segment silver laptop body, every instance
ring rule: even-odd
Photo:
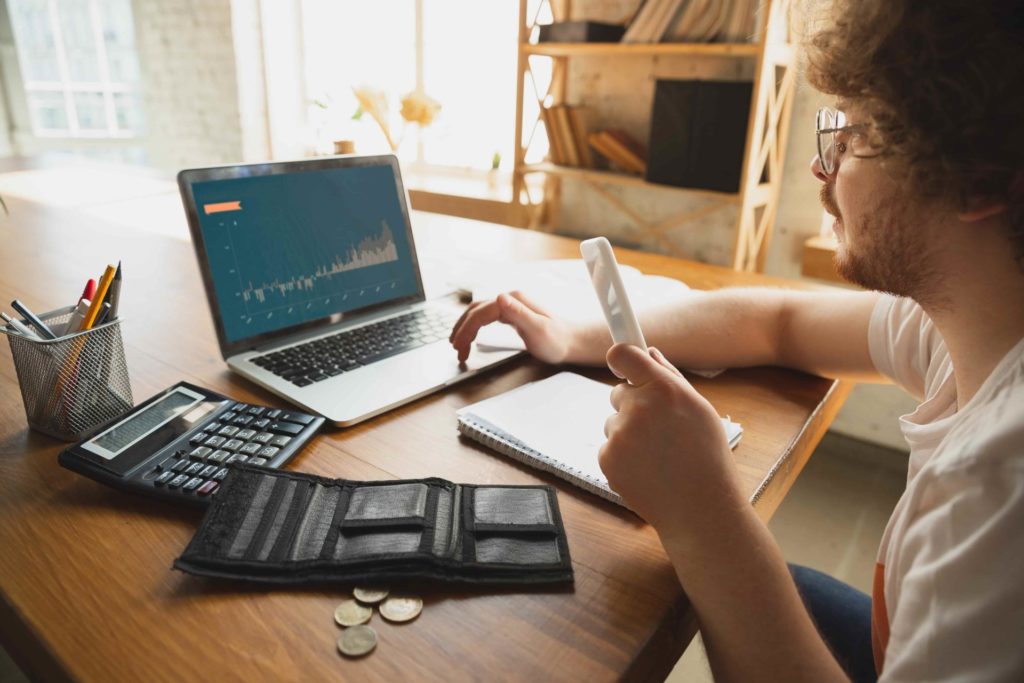
[[[222,355],[231,369],[308,411],[321,414],[339,426],[349,426],[467,378],[520,354],[515,351],[474,349],[462,365],[447,341],[451,326],[464,308],[454,297],[426,301],[414,243],[407,200],[396,156],[334,157],[309,160],[225,166],[184,170],[177,177]]]

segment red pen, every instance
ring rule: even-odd
[[[91,301],[95,293],[97,285],[96,281],[93,279],[89,279],[79,299],[87,299]]]

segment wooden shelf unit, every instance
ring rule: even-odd
[[[761,10],[764,14],[755,43],[663,43],[641,44],[607,43],[529,43],[545,1],[558,21],[569,18],[568,0],[544,0],[532,18],[528,16],[527,0],[520,0],[515,159],[513,174],[513,203],[521,203],[530,216],[530,228],[556,230],[562,178],[583,183],[631,219],[645,233],[651,235],[666,252],[676,254],[667,232],[682,227],[693,228],[698,220],[728,205],[738,206],[731,266],[737,270],[762,272],[777,210],[796,75],[796,54],[788,22],[789,0],[765,0]],[[751,59],[755,61],[753,88],[739,191],[732,194],[649,183],[639,176],[545,163],[527,165],[525,158],[539,121],[525,121],[524,102],[532,55],[553,59],[551,80],[546,92],[537,99],[541,108],[549,97],[554,103],[565,103],[569,59],[599,56],[656,56],[684,59],[721,58]],[[688,193],[715,200],[704,206],[654,222],[639,214],[625,201],[607,190],[607,185],[622,185]],[[544,172],[548,177],[543,198],[534,203],[525,184],[525,175]]]

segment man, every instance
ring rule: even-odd
[[[651,353],[624,345],[613,346],[603,326],[569,327],[517,292],[473,305],[452,332],[452,344],[463,358],[480,327],[497,320],[514,326],[533,355],[546,362],[603,363],[628,382],[615,387],[600,463],[613,488],[655,528],[698,615],[712,670],[719,680],[755,681],[900,680],[1024,680],[1024,141],[1024,33],[1021,2],[966,0],[838,0],[828,26],[809,42],[809,82],[838,98],[839,114],[824,109],[818,116],[819,153],[812,163],[824,206],[835,218],[838,269],[847,279],[871,291],[821,294],[768,290],[728,290],[708,293],[641,318]],[[915,412],[899,419],[911,451],[907,488],[893,513],[880,548],[872,600],[822,575],[788,569],[774,541],[738,488],[735,469],[716,411],[672,365],[696,368],[776,364],[826,375],[868,381],[893,380],[923,401]]]

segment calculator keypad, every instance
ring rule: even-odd
[[[229,465],[236,463],[247,463],[264,466],[271,462],[282,450],[297,438],[304,442],[313,435],[303,431],[315,418],[309,415],[236,402],[231,408],[203,427],[189,438],[187,446],[159,462],[145,477],[153,486],[173,491],[180,495],[207,497],[213,495],[229,472]]]

